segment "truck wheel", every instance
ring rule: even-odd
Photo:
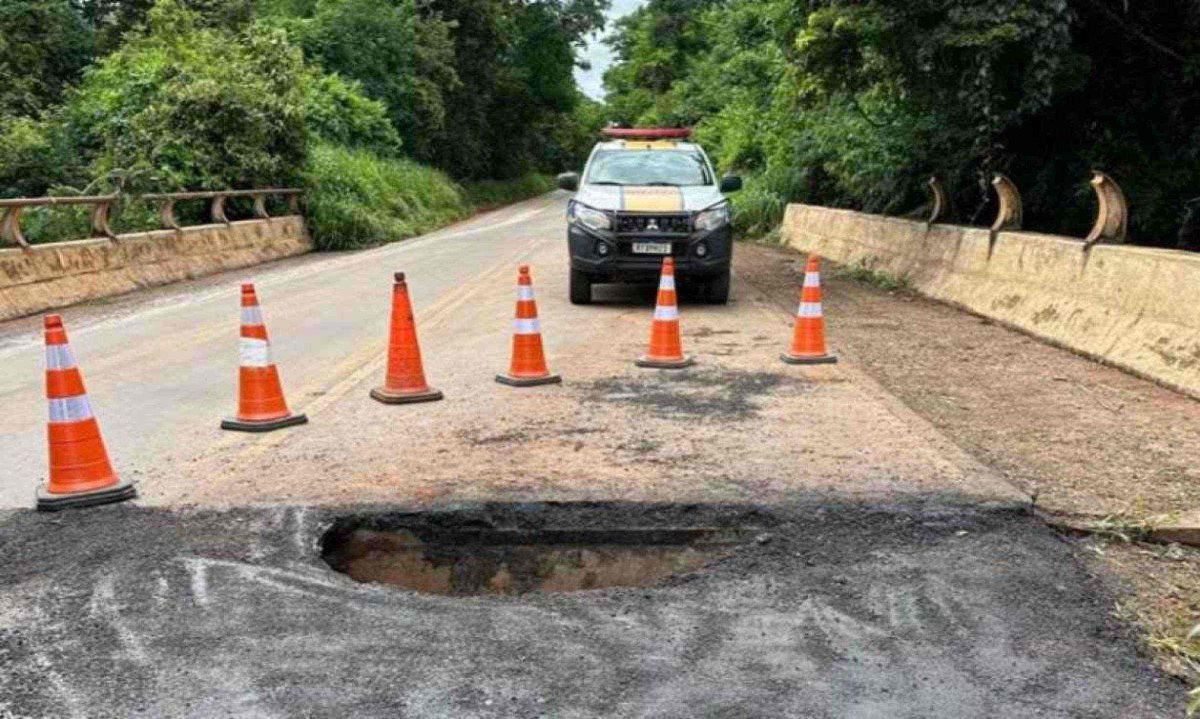
[[[704,286],[704,301],[710,304],[726,304],[729,296],[731,283],[731,277],[730,270],[726,269],[720,276],[707,280]]]
[[[585,273],[572,269],[570,273],[569,286],[570,302],[575,305],[587,305],[591,303],[592,299],[592,284],[590,279]]]

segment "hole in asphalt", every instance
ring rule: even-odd
[[[591,527],[535,528],[491,526],[470,516],[455,517],[441,512],[432,523],[417,514],[337,522],[322,540],[322,557],[330,567],[360,582],[382,583],[424,593],[458,596],[491,594],[518,595],[533,592],[567,592],[614,587],[635,587],[653,584],[669,577],[697,570],[707,563],[730,553],[744,539],[738,530],[703,527]]]

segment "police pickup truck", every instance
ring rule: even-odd
[[[606,139],[595,146],[582,174],[568,172],[558,176],[558,187],[577,193],[568,205],[568,237],[570,260],[570,301],[578,305],[592,302],[592,284],[614,282],[653,282],[658,276],[663,257],[673,256],[682,291],[690,290],[708,303],[724,304],[729,297],[732,250],[731,206],[724,194],[741,189],[741,178],[729,175],[718,180],[709,159],[699,145],[689,142],[690,130],[671,128],[610,128],[605,130]]]

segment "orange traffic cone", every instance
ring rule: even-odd
[[[49,315],[44,318],[46,354],[46,383],[49,406],[48,438],[49,452],[49,479],[47,484],[36,491],[37,510],[49,511],[111,503],[135,497],[136,491],[131,482],[119,480],[110,463],[97,421],[93,415],[80,372],[76,365],[60,315]]]
[[[243,284],[241,290],[241,309],[239,395],[237,417],[222,420],[221,429],[254,432],[263,432],[306,423],[308,418],[302,414],[292,414],[286,404],[277,369],[272,360],[269,340],[262,313],[253,284]]]
[[[688,367],[694,363],[693,359],[683,354],[680,333],[674,272],[673,258],[667,257],[663,261],[651,335],[649,352],[636,361],[637,365],[643,367],[674,369]]]
[[[443,393],[429,387],[425,379],[412,308],[404,273],[395,273],[387,370],[384,386],[372,389],[369,395],[378,401],[389,404],[411,403],[443,399]]]
[[[826,350],[819,267],[820,263],[818,256],[810,255],[808,259],[795,322],[793,339],[790,351],[781,355],[783,361],[793,364],[825,364],[837,362],[837,357]]]
[[[529,267],[523,264],[519,268],[516,309],[510,368],[508,373],[497,375],[496,380],[501,383],[518,387],[560,383],[562,377],[550,373],[545,360],[536,303],[533,290]]]

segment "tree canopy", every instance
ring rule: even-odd
[[[581,38],[601,26],[607,0],[10,0],[0,7],[0,189],[9,194],[42,194],[54,187],[198,188],[276,184],[299,180],[311,142],[432,164],[463,180],[515,177],[533,171],[558,171],[577,159],[587,143],[580,133],[562,129],[579,123],[580,96],[572,75]]]
[[[697,124],[700,136],[723,166],[754,174],[749,203],[778,208],[790,199],[894,213],[908,211],[923,202],[925,178],[939,174],[952,190],[957,220],[978,223],[989,216],[993,200],[986,180],[995,170],[1010,174],[1024,192],[1028,225],[1078,235],[1090,222],[1092,200],[1086,184],[1091,167],[1106,170],[1121,182],[1133,204],[1133,239],[1144,244],[1173,244],[1186,200],[1200,194],[1200,107],[1200,6],[1189,0],[1138,3],[1110,0],[654,0],[622,22],[612,43],[619,61],[604,77],[614,118],[626,122]]]

